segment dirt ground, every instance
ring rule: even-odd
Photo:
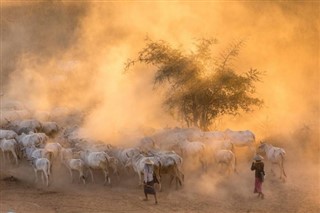
[[[85,185],[77,183],[71,183],[67,171],[63,168],[54,170],[51,184],[48,188],[40,184],[35,184],[33,171],[27,162],[22,162],[18,167],[10,166],[10,168],[5,167],[2,162],[0,187],[0,212],[62,212],[66,213],[77,212],[161,212],[181,212],[185,213],[192,212],[211,213],[215,212],[224,213],[236,212],[255,213],[270,212],[289,213],[303,213],[320,212],[320,186],[319,165],[306,162],[300,159],[294,159],[294,155],[290,155],[286,162],[287,181],[284,183],[279,180],[277,176],[272,176],[270,172],[270,164],[266,163],[265,169],[267,174],[263,187],[265,194],[265,200],[258,199],[253,192],[254,173],[250,171],[251,162],[242,159],[238,164],[239,174],[234,174],[228,177],[220,173],[215,169],[209,169],[207,174],[200,172],[186,173],[184,187],[178,190],[173,186],[169,187],[168,179],[164,177],[163,191],[158,193],[158,205],[154,204],[152,196],[149,201],[141,201],[144,197],[142,189],[137,186],[138,178],[135,174],[122,175],[119,181],[113,178],[112,186],[103,186],[102,174],[96,172],[97,179],[95,184],[89,183]]]

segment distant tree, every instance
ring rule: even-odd
[[[217,39],[200,39],[195,42],[195,50],[187,52],[182,50],[182,48],[174,48],[165,41],[153,41],[146,38],[146,45],[138,54],[137,58],[133,60],[129,59],[126,65],[126,70],[138,62],[152,65],[155,67],[154,86],[160,86],[169,85],[164,104],[171,113],[177,117],[183,118],[188,126],[195,126],[204,130],[208,130],[213,121],[219,116],[227,114],[235,115],[242,111],[252,111],[254,106],[262,106],[263,102],[261,99],[254,97],[256,91],[255,82],[260,81],[262,73],[253,68],[242,74],[238,74],[232,67],[232,62],[238,56],[239,51],[243,44],[243,41],[233,43],[224,51],[216,56],[213,53],[213,48],[217,43]]]

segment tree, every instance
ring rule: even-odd
[[[185,52],[180,48],[174,48],[163,40],[157,41],[146,39],[146,45],[138,54],[137,58],[133,60],[129,59],[126,65],[127,70],[137,62],[153,65],[156,70],[154,78],[154,86],[169,85],[164,103],[168,110],[185,121],[188,126],[195,126],[204,130],[208,130],[213,121],[219,116],[226,114],[236,115],[242,111],[251,111],[256,106],[262,106],[263,102],[261,99],[254,97],[256,91],[255,82],[260,81],[262,73],[256,69],[252,69],[242,74],[238,74],[232,67],[232,62],[238,56],[239,51],[243,44],[243,41],[233,43],[224,51],[217,56],[213,56],[213,48],[217,43],[217,39],[200,39],[196,41],[194,51]]]

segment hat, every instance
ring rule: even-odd
[[[145,160],[145,164],[149,164],[150,166],[150,164],[153,165],[155,163],[153,161],[148,158],[148,159]]]
[[[252,158],[257,161],[258,160],[263,160],[264,158],[260,155],[258,154],[254,156],[256,157]]]

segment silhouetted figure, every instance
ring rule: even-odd
[[[264,194],[262,191],[262,184],[264,180],[265,173],[264,170],[264,163],[262,162],[263,158],[262,156],[258,155],[257,154],[254,158],[255,162],[252,162],[251,171],[255,170],[255,178],[254,193],[258,193],[258,199],[259,197],[262,199],[264,198]]]

